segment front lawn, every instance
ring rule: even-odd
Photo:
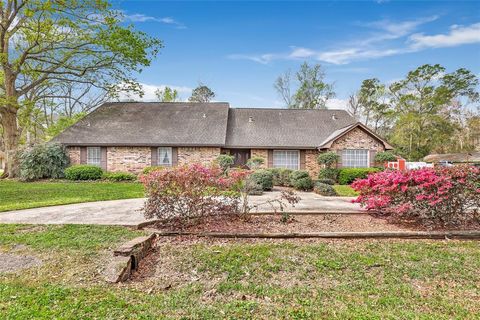
[[[144,197],[143,186],[139,183],[101,182],[21,182],[10,180],[0,180],[0,212],[5,211],[32,208],[56,205],[68,204],[94,201],[139,198]]]
[[[44,261],[44,265],[11,274],[0,274],[0,319],[100,318],[129,319],[183,318],[189,319],[477,319],[480,312],[480,251],[477,241],[376,240],[320,241],[253,241],[225,240],[211,241],[161,239],[157,254],[148,258],[151,267],[142,271],[142,278],[121,285],[105,284],[101,274],[104,263],[118,244],[142,233],[119,227],[91,226],[42,226],[0,225],[0,252],[21,255],[34,255]]]
[[[355,197],[359,195],[358,194],[355,190],[354,191],[350,185],[334,185],[333,187],[339,196],[351,197]]]

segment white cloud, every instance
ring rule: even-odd
[[[335,109],[348,110],[348,99],[343,99],[334,98],[327,100],[326,104],[328,109]]]
[[[440,17],[435,15],[411,20],[393,22],[389,20],[381,20],[357,25],[373,30],[363,39],[356,40],[347,44],[337,44],[332,50],[316,50],[311,48],[301,47],[290,47],[289,51],[281,53],[250,54],[233,54],[228,57],[232,59],[245,59],[264,64],[267,64],[275,60],[296,60],[311,59],[337,65],[347,64],[353,61],[374,59],[401,54],[419,51],[428,48],[455,46],[464,44],[480,42],[480,23],[473,24],[467,27],[455,25],[452,26],[449,34],[441,34],[428,36],[421,33],[411,34],[421,25],[437,20]],[[399,40],[405,39],[404,43],[398,43],[392,47],[392,40]]]
[[[125,21],[136,22],[158,22],[171,25],[176,27],[178,29],[186,29],[186,26],[182,23],[177,21],[171,17],[165,17],[159,18],[139,13],[129,14],[123,13],[123,17]]]
[[[248,60],[263,64],[267,64],[271,61],[277,58],[275,55],[271,54],[264,54],[258,55],[252,54],[253,55],[238,54],[232,54],[227,56],[229,59],[238,60]]]
[[[119,99],[120,100],[127,100],[132,99],[136,101],[146,101],[144,102],[153,101],[157,101],[157,98],[154,92],[158,89],[163,90],[166,86],[172,89],[177,90],[182,100],[186,100],[190,95],[192,91],[192,88],[184,86],[166,85],[165,84],[157,85],[148,84],[144,83],[140,83],[144,94],[141,98],[139,95],[130,93],[121,93]]]
[[[450,32],[446,34],[429,35],[425,35],[422,33],[412,34],[409,38],[410,43],[412,48],[420,49],[423,48],[432,48],[449,47],[461,45],[465,44],[480,43],[480,23],[476,23],[469,26],[464,26],[452,25],[450,28]]]

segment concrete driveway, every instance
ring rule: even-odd
[[[141,210],[145,199],[135,199],[117,200],[83,203],[21,210],[0,212],[0,223],[50,224],[87,224],[110,225],[121,225],[132,226],[146,221]],[[353,198],[343,197],[325,197],[309,192],[298,192],[301,200],[294,208],[288,207],[289,212],[313,213],[332,212],[356,212],[360,211],[359,205],[350,203]],[[253,204],[261,204],[268,200],[280,196],[280,192],[274,191],[265,193],[260,196],[251,196],[249,201]],[[259,205],[258,212],[271,212],[272,208],[267,204]]]

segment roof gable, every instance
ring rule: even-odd
[[[384,145],[385,149],[390,150],[394,148],[389,144],[377,134],[360,122],[355,123],[340,129],[334,131],[319,145],[319,149],[326,149],[330,148],[335,141],[342,137],[356,128],[360,128],[368,134],[372,136]]]

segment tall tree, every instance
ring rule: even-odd
[[[292,106],[292,102],[293,98],[291,92],[291,72],[292,71],[288,70],[286,72],[278,77],[274,83],[274,88],[275,88],[287,107],[289,108]]]
[[[295,74],[297,88],[292,96],[291,92],[291,73],[288,71],[276,79],[274,86],[277,91],[284,101],[288,108],[299,109],[326,109],[327,101],[335,96],[333,89],[333,84],[325,82],[325,73],[319,63],[311,66],[306,62],[304,62]]]
[[[0,85],[0,114],[7,165],[5,175],[14,176],[16,165],[14,157],[19,145],[18,115],[29,106],[28,96],[34,90],[56,82],[88,84],[111,92],[121,87],[126,90],[140,90],[132,75],[150,64],[151,57],[155,57],[161,45],[161,40],[152,38],[141,32],[134,31],[132,27],[122,25],[122,18],[117,10],[112,10],[107,0],[60,1],[56,0],[6,0],[0,2]]]
[[[198,102],[205,103],[209,102],[215,97],[215,93],[207,86],[201,83],[196,87],[196,88],[192,90],[192,93],[188,100],[191,102]]]
[[[369,126],[377,133],[385,134],[387,130],[387,127],[393,115],[393,111],[390,106],[386,88],[378,79],[375,78],[371,79],[367,79],[363,81],[358,95],[358,102],[362,111],[363,119],[365,125]]]
[[[445,144],[455,131],[455,124],[451,119],[452,114],[462,106],[458,102],[463,100],[470,101],[479,101],[479,95],[477,88],[479,81],[477,77],[468,70],[462,68],[450,73],[445,73],[445,68],[437,64],[433,65],[426,64],[408,73],[405,79],[393,83],[389,88],[391,101],[395,108],[397,120],[393,129],[391,140],[408,159],[419,159],[428,154],[437,147]]]
[[[170,87],[166,87],[162,89],[157,89],[155,90],[155,94],[157,98],[160,102],[175,102],[180,100],[180,98],[177,90],[175,89],[171,89]]]

